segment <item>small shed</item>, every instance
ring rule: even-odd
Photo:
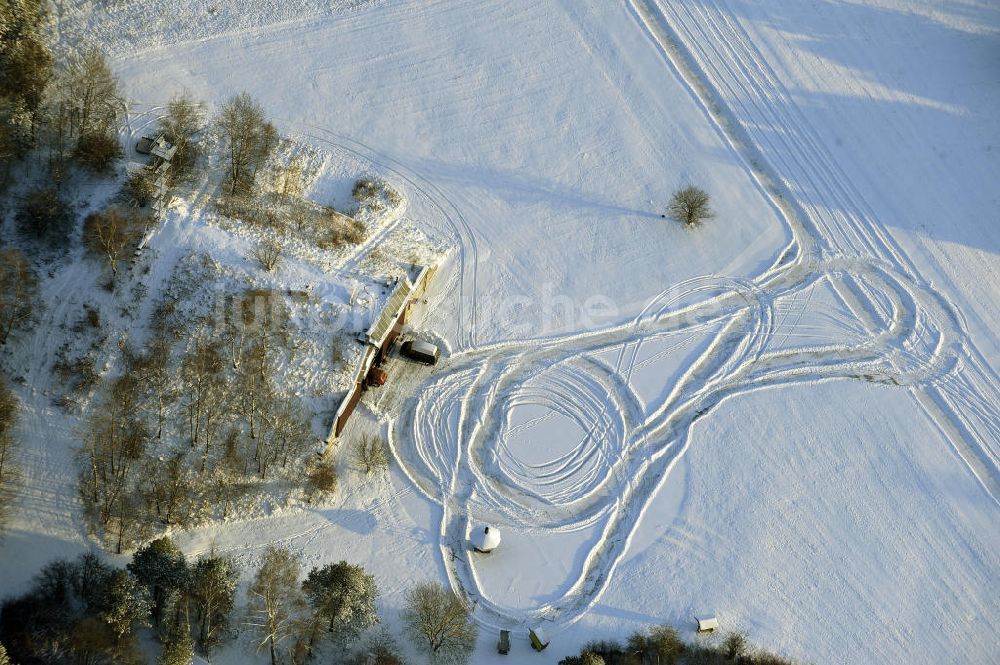
[[[510,630],[500,630],[500,635],[497,647],[499,654],[506,655],[509,653],[510,645]]]
[[[176,147],[165,140],[164,136],[160,135],[155,140],[151,146],[149,152],[150,154],[161,159],[166,162],[170,162],[176,152]]]
[[[718,619],[713,615],[709,616],[708,615],[701,617],[696,617],[697,627],[697,633],[711,633],[718,629],[719,625]]]
[[[499,530],[494,527],[486,526],[481,529],[474,531],[471,537],[471,541],[474,548],[477,552],[484,553],[489,553],[498,547],[501,541],[501,536]]]
[[[548,646],[549,642],[548,637],[542,628],[537,627],[529,630],[529,637],[533,649],[540,652]]]

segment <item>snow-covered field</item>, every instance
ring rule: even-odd
[[[121,39],[136,14],[64,8],[59,31],[68,41],[88,31],[106,43],[134,103],[130,132],[151,124],[173,93],[185,89],[215,105],[244,89],[262,102],[284,134],[329,156],[329,163],[365,165],[403,191],[408,224],[452,251],[418,327],[444,342],[449,352],[433,372],[390,360],[391,385],[369,396],[353,428],[378,426],[392,435],[392,474],[378,481],[349,476],[334,504],[218,523],[174,536],[187,553],[225,550],[249,567],[269,541],[288,544],[310,565],[345,559],[364,564],[379,579],[383,615],[396,626],[404,592],[414,580],[439,579],[470,598],[482,628],[474,663],[504,662],[494,650],[496,628],[515,629],[514,661],[555,662],[594,637],[617,637],[665,621],[689,633],[693,613],[717,612],[724,629],[745,629],[755,643],[813,663],[991,663],[1000,655],[995,621],[1000,614],[1000,308],[1000,231],[998,227],[1000,10],[988,3],[932,1],[762,3],[739,0],[630,0],[620,3],[546,2],[300,3],[299,20],[252,2],[245,21],[235,20],[243,3],[190,1],[170,15],[162,2],[140,2],[159,17],[140,45],[126,49]],[[0,545],[4,590],[19,591],[45,558],[88,547],[75,502],[71,456],[75,424],[40,395],[27,394],[26,490],[11,533]],[[659,217],[672,191],[691,182],[711,192],[716,217],[693,231]],[[468,532],[485,521],[502,528],[505,544],[486,559],[468,551]],[[176,210],[155,241],[162,247],[202,241],[185,235],[195,211]],[[295,274],[321,291],[355,263],[348,260]],[[546,626],[554,642],[541,656],[530,653],[523,631],[534,623]],[[70,273],[46,284],[51,296],[91,287]],[[247,653],[233,646],[217,662],[246,662]],[[189,28],[211,4],[215,19]],[[319,183],[317,198],[343,196]],[[26,393],[43,385],[29,370]]]

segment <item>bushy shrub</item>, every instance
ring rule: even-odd
[[[726,658],[733,660],[747,655],[749,651],[749,646],[745,635],[738,632],[731,632],[725,638],[722,645],[722,651]]]
[[[338,478],[336,467],[332,462],[326,461],[322,461],[313,465],[307,474],[308,484],[310,489],[317,493],[332,493],[336,491]]]
[[[100,133],[88,133],[80,137],[75,153],[75,157],[80,164],[91,171],[97,173],[106,173],[123,154],[120,143],[116,135]]]
[[[127,203],[140,207],[144,207],[150,204],[155,196],[155,191],[153,171],[143,168],[130,173],[125,182],[122,188],[121,198]]]
[[[64,245],[67,241],[75,219],[75,214],[69,203],[64,200],[56,189],[38,189],[27,194],[17,212],[15,217],[18,228],[23,235],[55,246]]]
[[[389,460],[386,443],[382,438],[376,435],[363,435],[355,445],[355,460],[357,465],[369,475],[387,469],[389,464]]]
[[[352,195],[355,200],[362,202],[370,200],[376,197],[379,192],[379,187],[373,180],[366,178],[360,178],[355,183],[352,189]]]

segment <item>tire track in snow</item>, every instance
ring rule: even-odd
[[[917,314],[927,297],[919,287],[881,265],[844,259],[788,270],[766,290],[736,280],[693,280],[685,294],[655,301],[629,326],[539,342],[532,346],[511,343],[456,355],[443,361],[443,367],[467,377],[472,370],[478,379],[451,383],[451,374],[437,375],[423,386],[406,407],[414,416],[400,419],[410,426],[397,428],[393,450],[416,486],[441,507],[441,547],[443,562],[455,589],[475,603],[477,620],[492,627],[521,628],[543,621],[556,626],[575,622],[601,595],[628,546],[642,513],[688,445],[690,428],[726,398],[763,387],[847,377],[905,385],[932,380],[953,368],[939,348],[925,348],[925,357],[913,356],[903,371],[885,359],[903,348],[919,330]],[[490,454],[494,446],[502,447],[502,415],[517,401],[538,404],[537,394],[524,386],[555,371],[580,373],[575,381],[542,382],[540,390],[558,388],[560,401],[588,402],[587,389],[572,390],[592,370],[574,363],[583,354],[614,349],[618,358],[608,373],[627,377],[638,358],[627,351],[655,333],[704,330],[704,320],[729,321],[656,410],[642,421],[627,414],[638,412],[636,396],[613,395],[614,390],[628,392],[627,383],[594,382],[610,388],[608,398],[628,421],[621,452],[610,461],[602,485],[592,485],[587,474],[551,497],[524,491],[524,477],[496,483],[499,456]],[[531,610],[514,610],[489,597],[483,590],[467,545],[468,528],[477,514],[498,516],[521,529],[563,532],[598,526],[600,538],[567,584],[562,597]],[[812,287],[818,275],[845,272],[865,275],[874,288],[882,289],[896,310],[910,313],[857,346],[766,352],[767,342],[774,337],[774,301]],[[449,403],[462,405],[460,423],[438,418],[433,424],[416,412]],[[598,420],[605,409],[598,407],[579,413]],[[408,468],[411,459],[435,460],[436,464]],[[698,305],[683,301],[692,293],[704,296]]]
[[[1000,414],[994,406],[1000,402],[1000,379],[965,332],[956,306],[933,291],[892,237],[875,222],[876,215],[825,148],[815,131],[738,21],[721,3],[705,0],[698,4],[660,2],[656,0],[630,0],[633,11],[651,39],[658,43],[674,67],[688,72],[687,80],[694,78],[693,93],[703,97],[706,108],[716,108],[729,118],[744,117],[752,121],[721,123],[722,128],[750,137],[787,175],[778,179],[786,192],[793,188],[797,177],[810,185],[812,195],[820,197],[822,206],[788,195],[816,231],[817,240],[838,238],[826,247],[837,254],[868,256],[885,262],[908,277],[936,303],[935,314],[942,319],[936,327],[956,333],[953,342],[961,347],[963,382],[972,387],[971,393],[962,390],[954,373],[940,379],[934,390],[949,397],[964,393],[966,402],[973,396],[978,427],[967,426],[971,417],[952,407],[925,413],[936,422],[943,415],[953,420],[953,424],[937,423],[942,432],[966,431],[969,436],[950,440],[963,459],[973,460],[974,474],[994,501],[1000,502]],[[765,132],[767,128],[793,128],[794,141],[787,132]],[[732,142],[738,150],[747,146],[738,137]],[[760,153],[754,150],[747,157],[752,164]],[[923,409],[927,401],[916,398],[916,403]],[[712,93],[712,86],[727,94]],[[731,104],[739,114],[726,109]]]

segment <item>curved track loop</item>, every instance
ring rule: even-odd
[[[730,396],[767,386],[847,377],[908,387],[935,385],[956,370],[960,349],[953,320],[930,293],[884,265],[853,258],[819,262],[803,261],[771,281],[768,289],[728,278],[701,278],[688,284],[682,295],[657,297],[630,325],[530,345],[510,344],[455,355],[443,361],[443,371],[430,378],[405,405],[391,442],[398,460],[415,485],[441,506],[441,541],[444,564],[455,587],[475,602],[477,619],[490,626],[520,628],[542,620],[557,625],[575,621],[598,598],[626,548],[643,510],[688,444],[691,426]],[[467,546],[469,525],[486,518],[523,530],[553,533],[596,527],[601,534],[561,598],[527,611],[508,607],[484,592]],[[776,337],[775,304],[794,297],[821,277],[834,281],[859,279],[888,306],[889,317],[858,344],[772,351],[769,343]],[[682,373],[669,393],[647,413],[629,384],[640,344],[653,337],[702,335],[717,330],[706,350]],[[524,463],[509,448],[507,438],[549,416],[543,414],[511,426],[505,414],[520,405],[530,405],[568,420],[585,432],[578,445],[543,462]],[[592,361],[593,354],[616,355],[614,368]]]

